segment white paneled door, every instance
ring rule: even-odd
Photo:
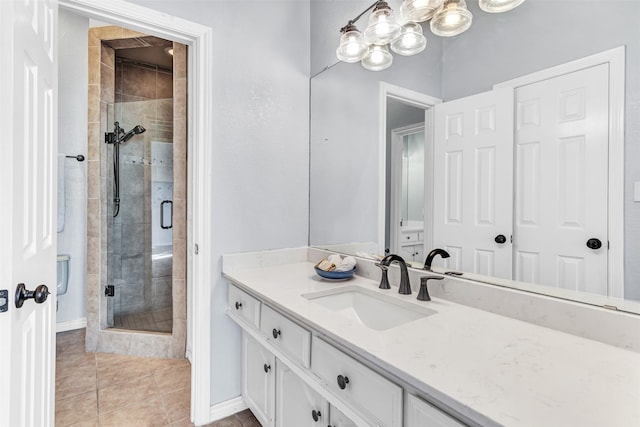
[[[57,6],[55,1],[35,0],[0,1],[0,44],[4,58],[0,73],[1,102],[0,115],[2,134],[0,145],[0,186],[2,205],[0,212],[2,235],[0,239],[0,291],[7,291],[0,298],[0,368],[0,426],[54,426],[56,245],[55,199],[56,177],[55,173],[57,105],[56,87],[57,83]],[[24,284],[23,292],[17,292],[19,284]],[[46,288],[53,290],[55,294],[47,295]]]
[[[444,261],[447,268],[504,278],[511,278],[511,257],[513,162],[513,89],[505,88],[435,105],[434,176],[434,247],[445,249],[452,256]]]
[[[517,88],[515,93],[516,103],[515,141],[516,147],[516,184],[514,250],[514,279],[522,281],[606,295],[607,291],[608,207],[608,122],[609,76],[608,65],[604,64]]]

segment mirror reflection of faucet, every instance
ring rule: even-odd
[[[423,269],[429,271],[431,271],[431,266],[434,258],[439,255],[444,259],[449,258],[450,254],[446,251],[443,249],[437,248],[430,251],[426,258]]]
[[[391,254],[386,256],[378,263],[375,264],[382,269],[382,276],[379,288],[382,289],[391,289],[388,281],[387,270],[391,263],[398,262],[400,267],[401,275],[399,290],[400,294],[408,295],[412,293],[410,283],[407,266],[403,258],[395,254]]]

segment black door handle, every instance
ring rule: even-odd
[[[48,289],[46,285],[40,285],[33,291],[29,291],[23,283],[19,283],[16,289],[15,298],[15,304],[16,308],[21,308],[23,305],[25,300],[33,298],[36,304],[40,304],[46,301],[48,297],[49,293]]]
[[[586,242],[586,246],[591,249],[596,250],[601,248],[602,247],[602,243],[599,239],[595,238],[591,238]]]
[[[505,236],[501,234],[500,234],[495,237],[494,241],[499,244],[503,244],[506,243],[507,240]]]

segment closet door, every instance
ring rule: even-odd
[[[511,239],[513,210],[513,89],[505,88],[435,105],[434,177],[434,247],[446,249],[452,257],[444,260],[446,268],[511,279],[512,255]]]
[[[514,279],[522,281],[607,295],[608,203],[608,88],[609,76],[608,65],[605,64],[517,88],[515,93],[516,105],[516,190],[514,248]]]

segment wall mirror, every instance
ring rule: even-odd
[[[472,27],[461,35],[447,39],[436,37],[425,28],[428,44],[425,51],[414,57],[395,57],[392,67],[381,72],[369,72],[357,64],[335,63],[334,54],[343,21],[369,4],[361,1],[330,2],[312,1],[312,60],[310,136],[310,245],[358,255],[381,254],[388,248],[421,266],[428,251],[441,246],[435,222],[442,221],[433,212],[447,212],[440,203],[448,196],[436,193],[433,179],[441,183],[443,162],[432,163],[443,156],[428,140],[434,133],[434,106],[443,100],[443,105],[459,99],[500,89],[502,83],[624,46],[624,117],[613,118],[624,134],[622,168],[609,191],[618,195],[618,206],[604,206],[605,214],[618,218],[611,227],[620,227],[615,237],[608,237],[619,251],[620,259],[604,259],[609,273],[603,289],[584,288],[568,289],[539,284],[531,280],[518,280],[490,271],[475,275],[461,264],[447,266],[439,259],[434,265],[451,270],[460,268],[469,278],[594,304],[615,306],[622,310],[640,313],[640,269],[635,261],[640,255],[640,244],[629,237],[632,230],[640,228],[640,203],[633,201],[633,183],[640,180],[640,170],[637,166],[640,150],[629,143],[629,136],[640,133],[640,123],[629,119],[640,100],[640,59],[640,40],[635,24],[640,15],[640,4],[630,1],[600,1],[586,2],[529,0],[515,10],[496,16],[482,13],[475,2],[467,2],[474,17]],[[424,234],[411,234],[416,223],[403,221],[402,205],[393,178],[399,171],[393,167],[393,134],[421,123],[425,128],[425,171]],[[515,175],[532,161],[512,141],[511,163],[500,162],[500,167],[508,170],[509,182],[519,185]],[[564,180],[567,190],[584,189],[589,173],[579,169],[556,174],[555,180]],[[508,217],[516,218],[511,227],[517,226],[517,210],[530,205],[515,190]],[[402,233],[391,225],[401,221],[407,225],[408,243],[406,250],[395,242]],[[551,182],[544,188],[535,190],[542,201],[561,198],[548,195]],[[569,200],[563,206],[579,216],[587,210]],[[578,143],[574,151],[564,151],[567,159],[580,153]],[[569,261],[563,270],[553,274],[572,275]],[[392,113],[402,108],[406,109],[401,120]],[[539,203],[539,210],[545,213],[547,203]],[[514,102],[511,109],[516,117],[518,105]],[[516,262],[511,249],[510,269]],[[391,1],[391,8],[398,8],[400,2]],[[609,289],[611,280],[617,283],[615,289]],[[501,233],[509,238],[512,231]],[[567,98],[567,108],[574,104]],[[573,179],[574,187],[565,183]],[[448,230],[439,234],[452,235]]]

